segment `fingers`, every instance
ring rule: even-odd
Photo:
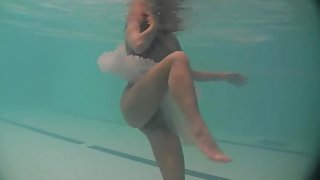
[[[240,76],[238,80],[238,84],[241,86],[243,86],[247,84],[247,78],[246,77]]]
[[[247,78],[238,73],[234,73],[232,78],[230,78],[229,82],[237,86],[242,86],[246,85],[248,80],[247,79]]]
[[[157,23],[157,18],[154,14],[149,11],[145,14],[149,15],[147,16],[147,20],[149,24],[150,25],[156,25]]]

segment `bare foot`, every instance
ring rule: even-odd
[[[220,150],[218,146],[214,141],[212,138],[210,133],[207,127],[206,126],[197,124],[199,126],[193,126],[193,132],[194,140],[196,143],[199,149],[210,159],[215,161],[224,163],[232,161],[231,160],[231,158],[230,158],[221,151]]]
[[[218,151],[216,146],[215,148],[215,145],[210,146],[204,145],[198,145],[201,147],[199,147],[202,152],[210,159],[214,161],[220,162],[222,163],[226,163],[231,161],[231,158],[229,157],[219,150]]]

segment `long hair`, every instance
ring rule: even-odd
[[[154,0],[153,8],[155,15],[159,17],[159,22],[163,24],[171,24],[171,26],[174,26],[175,31],[180,31],[184,29],[184,19],[181,12],[185,10],[184,6],[183,6],[186,1],[187,0]]]
[[[152,11],[153,15],[157,16],[159,21],[159,24],[166,25],[167,29],[167,31],[171,32],[175,32],[184,30],[184,19],[182,13],[185,9],[184,4],[187,0],[142,0],[140,1],[144,1],[145,5],[149,6],[148,8]],[[148,28],[147,16],[143,18],[145,19],[144,20],[140,26],[141,30],[142,31],[143,31]],[[128,2],[128,6],[130,6],[133,1]]]

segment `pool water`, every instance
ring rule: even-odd
[[[123,33],[127,1],[121,0],[59,0],[55,1],[43,0],[1,0],[0,5],[0,159],[0,180],[96,179],[161,179],[148,143],[143,135],[126,125],[119,108],[119,100],[126,82],[116,76],[99,72],[96,62],[97,57],[105,51],[113,50],[123,39]],[[184,11],[186,30],[177,34],[183,49],[189,56],[192,67],[197,70],[239,72],[249,79],[247,86],[239,88],[224,82],[196,83],[200,108],[209,128],[223,150],[234,159],[231,163],[221,164],[209,161],[193,147],[184,145],[186,165],[186,179],[284,180],[299,180],[306,179],[313,168],[314,161],[318,151],[320,120],[319,102],[320,82],[320,33],[319,14],[313,1],[259,0],[198,0],[186,4],[188,10]]]

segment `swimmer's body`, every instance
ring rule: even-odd
[[[200,113],[194,86],[194,81],[207,81],[224,80],[239,86],[246,84],[246,79],[238,73],[224,73],[202,72],[192,70],[190,66],[188,56],[181,49],[179,42],[174,33],[180,30],[178,19],[170,18],[166,17],[169,8],[164,8],[165,5],[169,5],[172,1],[180,1],[178,0],[132,0],[129,6],[129,12],[127,17],[126,40],[126,48],[128,55],[138,55],[144,58],[149,58],[157,62],[144,76],[134,83],[128,83],[121,99],[121,110],[125,119],[130,126],[141,130],[147,137],[151,145],[156,160],[158,164],[164,180],[181,180],[185,179],[184,170],[184,158],[180,140],[178,136],[173,132],[169,128],[160,109],[160,106],[167,91],[169,91],[177,104],[186,117],[186,121],[190,124],[192,135],[199,149],[212,160],[220,162],[227,162],[231,159],[221,151],[213,139]]]

